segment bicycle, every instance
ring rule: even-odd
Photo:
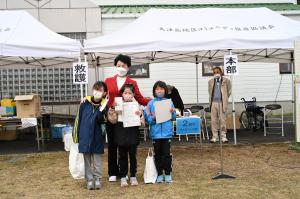
[[[254,96],[251,101],[247,101],[243,98],[240,99],[244,102],[245,109],[241,114],[239,120],[240,118],[240,122],[243,128],[248,129],[252,129],[255,131],[258,129],[264,129],[264,113],[262,110],[264,107],[257,106],[256,103],[256,99]]]

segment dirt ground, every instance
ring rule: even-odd
[[[258,145],[252,145],[236,146],[228,145],[224,147],[224,172],[233,175],[237,178],[233,180],[212,180],[211,178],[218,173],[220,167],[219,158],[219,148],[215,145],[206,146],[201,148],[194,146],[177,146],[172,148],[174,158],[173,165],[173,184],[143,184],[143,177],[144,164],[147,153],[147,148],[138,148],[138,178],[140,185],[136,187],[131,187],[121,188],[119,180],[117,183],[109,183],[107,175],[107,151],[103,156],[103,166],[102,189],[87,191],[85,180],[75,180],[70,176],[68,168],[68,152],[59,152],[7,155],[0,155],[0,198],[94,198],[156,198],[154,199],[163,198],[234,198],[300,198],[300,153],[288,149],[289,144],[262,144]]]

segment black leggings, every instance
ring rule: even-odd
[[[165,174],[166,175],[170,175],[170,174],[172,171],[172,157],[170,154],[170,146],[171,140],[169,139],[154,139],[153,142],[155,156],[155,164],[157,169],[158,175],[162,175],[164,170]]]
[[[136,177],[137,167],[137,158],[136,160],[137,146],[135,145],[131,146],[119,146],[119,154],[120,172],[120,176],[121,178],[124,177],[128,174],[128,156],[129,154],[130,164],[130,177]]]

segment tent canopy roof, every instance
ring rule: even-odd
[[[0,11],[0,55],[5,56],[11,56],[34,57],[78,57],[80,54],[80,50],[81,46],[80,42],[66,37],[58,34],[50,30],[33,17],[28,13],[24,11]]]
[[[160,62],[169,61],[180,61],[195,62],[196,56],[202,61],[209,61],[219,59],[223,59],[223,54],[228,54],[228,49],[232,49],[234,53],[239,54],[239,61],[268,61],[272,60],[278,62],[290,62],[294,41],[300,37],[300,23],[279,14],[267,8],[245,8],[241,9],[213,8],[202,8],[198,9],[151,9],[144,14],[139,18],[130,24],[116,32],[96,38],[86,40],[85,52],[99,53],[100,61],[104,64],[111,64],[110,59],[119,53],[134,54],[133,58],[142,62],[155,62],[160,59]]]

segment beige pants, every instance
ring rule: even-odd
[[[211,111],[211,125],[213,137],[214,138],[218,139],[219,118],[218,119],[219,112],[219,103],[215,102],[212,102]],[[221,125],[220,123],[221,129],[221,138],[226,138],[226,115],[222,110],[222,103],[220,103],[220,110],[221,108],[220,115],[220,119]]]

